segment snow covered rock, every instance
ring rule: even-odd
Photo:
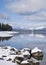
[[[36,47],[31,51],[31,53],[42,52],[41,50]]]
[[[11,47],[10,51],[16,51],[17,52],[19,50],[13,47]]]
[[[29,55],[31,54],[27,51],[26,51],[21,54],[25,55]]]
[[[38,57],[43,57],[43,55],[42,50],[41,50],[36,47],[31,51],[33,57],[35,58]]]
[[[20,65],[30,65],[30,64],[27,60],[23,60],[25,61],[22,61]]]
[[[36,61],[37,61],[37,63],[39,63],[36,59],[38,58],[39,61],[39,58],[43,58],[43,54],[42,51],[36,47],[32,51],[29,48],[25,48],[23,50],[19,50],[15,48],[14,47],[6,46],[5,47],[0,47],[0,60],[4,60],[8,62],[10,61],[11,62],[17,63],[21,65],[31,65],[31,63],[36,63]],[[31,58],[31,53],[34,58]],[[35,58],[35,59],[34,58]]]
[[[30,51],[30,49],[29,48],[25,48],[21,50],[21,52]]]
[[[9,61],[13,61],[16,56],[14,55],[10,55],[6,57],[5,60]]]
[[[31,59],[33,62],[33,63],[37,63],[41,61],[34,58],[32,56]]]
[[[32,59],[27,59],[27,60],[31,65],[33,63]]]
[[[12,55],[16,55],[16,52],[12,51],[11,50],[9,54]]]
[[[1,48],[3,49],[11,49],[11,46],[5,46],[3,47]]]
[[[30,55],[29,51],[26,51],[21,54],[23,55],[25,59],[27,59],[31,56]]]
[[[21,60],[22,62],[24,58],[23,55],[16,55],[16,56],[13,61],[14,62],[16,62],[20,64],[21,62]]]

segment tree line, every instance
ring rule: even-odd
[[[12,31],[12,26],[11,26],[8,24],[6,24],[0,23],[0,31]]]

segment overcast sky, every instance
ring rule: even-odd
[[[35,27],[46,26],[46,0],[0,0],[0,22],[3,23],[8,23],[12,25],[14,27],[18,26],[19,27],[33,27],[34,28]]]

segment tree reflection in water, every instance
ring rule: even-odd
[[[0,37],[0,43],[2,40],[2,42],[6,40],[6,41],[12,38],[12,36],[10,37]]]

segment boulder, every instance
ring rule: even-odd
[[[21,50],[21,52],[30,51],[30,49],[29,48],[25,48]]]
[[[32,64],[33,65],[40,65],[38,64],[42,61],[36,59],[32,57],[31,56]]]
[[[27,60],[31,65],[33,63],[32,59],[27,59]]]
[[[26,51],[21,54],[25,57],[23,58],[27,59],[30,58],[30,54],[29,51]]]
[[[16,55],[16,52],[12,51],[11,50],[9,54],[12,55]]]
[[[21,51],[19,49],[18,51],[18,55],[21,55]]]
[[[19,51],[15,48],[13,47],[9,50],[12,51],[17,51],[15,52]]]
[[[17,62],[19,65],[24,59],[23,55],[16,55],[16,57],[14,58],[13,62]]]
[[[11,47],[9,46],[5,46],[1,48],[5,49],[11,49]]]
[[[43,54],[41,50],[36,47],[31,51],[32,56],[35,58],[39,57],[43,57]]]
[[[10,55],[6,57],[5,60],[9,61],[13,61],[16,56],[14,55]]]
[[[40,65],[40,63],[38,62],[34,63],[31,65]]]

